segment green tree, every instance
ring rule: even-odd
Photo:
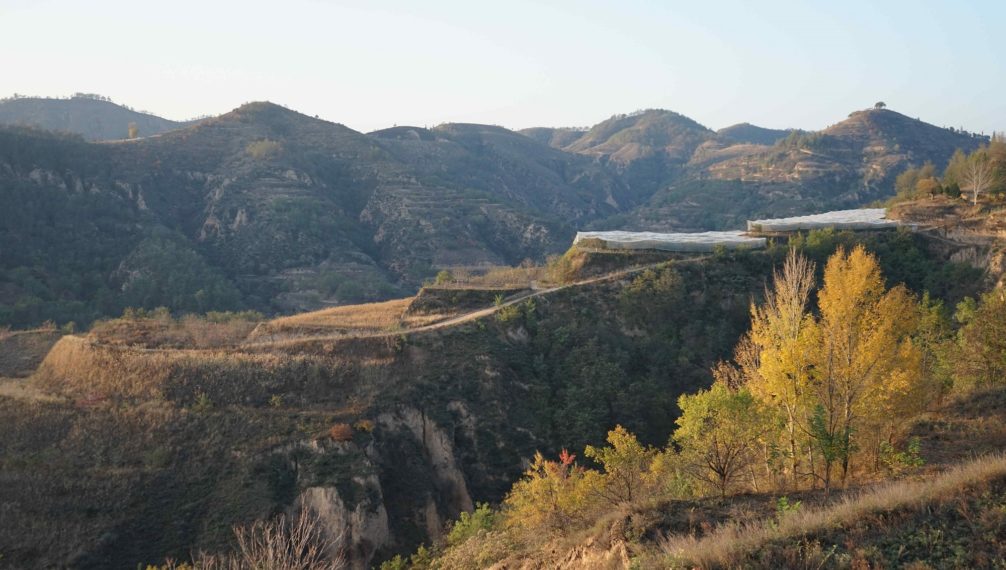
[[[691,468],[690,472],[697,480],[707,483],[717,490],[724,497],[742,473],[751,468],[758,456],[759,442],[773,431],[775,424],[772,420],[772,413],[745,389],[733,390],[721,382],[717,382],[708,390],[700,391],[693,395],[682,395],[678,401],[682,413],[677,422],[678,426],[672,440],[681,447],[681,456]]]
[[[952,355],[953,367],[958,388],[984,388],[1004,383],[1006,379],[1006,293],[1001,288],[982,295],[979,303],[969,297],[958,304],[955,319],[961,324]]]

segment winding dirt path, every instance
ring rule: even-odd
[[[607,281],[612,281],[650,269],[666,263],[681,260],[669,260],[618,271],[563,285],[536,290],[516,297],[498,305],[470,312],[427,325],[396,331],[334,335],[317,335],[267,341],[251,342],[240,345],[240,348],[266,348],[272,346],[281,346],[313,341],[353,339],[382,338],[416,334],[457,326],[492,315],[505,308],[566,289],[585,286]],[[709,256],[694,257],[695,261]]]

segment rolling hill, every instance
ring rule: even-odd
[[[9,98],[0,100],[0,125],[28,126],[53,131],[79,134],[88,140],[96,141],[124,139],[128,137],[130,123],[136,126],[138,136],[151,136],[188,126],[195,121],[173,121],[143,112],[139,112],[94,95],[77,94],[67,99],[26,97]]]

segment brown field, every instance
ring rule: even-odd
[[[371,330],[384,329],[395,326],[401,322],[402,315],[412,300],[412,297],[375,303],[341,306],[275,319],[267,323],[270,327],[286,328],[309,327],[322,327]]]
[[[405,313],[415,297],[410,297],[382,302],[354,305],[341,306],[279,318],[260,324],[249,336],[249,341],[266,342],[309,336],[365,335],[391,332],[418,327],[434,323],[454,315],[454,313],[440,313],[416,315]]]
[[[133,346],[149,348],[196,348],[203,349],[233,347],[245,340],[258,323],[253,320],[235,319],[219,322],[214,322],[198,316],[188,315],[177,319],[163,318],[116,319],[95,323],[88,335],[89,339],[102,344]]]

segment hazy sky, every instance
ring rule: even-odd
[[[365,131],[397,124],[432,125],[444,122],[482,122],[510,127],[591,125],[613,114],[653,107],[673,109],[715,129],[745,121],[769,127],[821,128],[845,118],[847,113],[884,99],[892,109],[943,126],[960,126],[977,131],[1006,130],[1006,1],[901,1],[643,0],[550,2],[454,0],[286,0],[280,1],[0,0],[0,94],[63,96],[79,91],[104,94],[118,102],[174,119],[225,112],[247,101],[269,100]]]

